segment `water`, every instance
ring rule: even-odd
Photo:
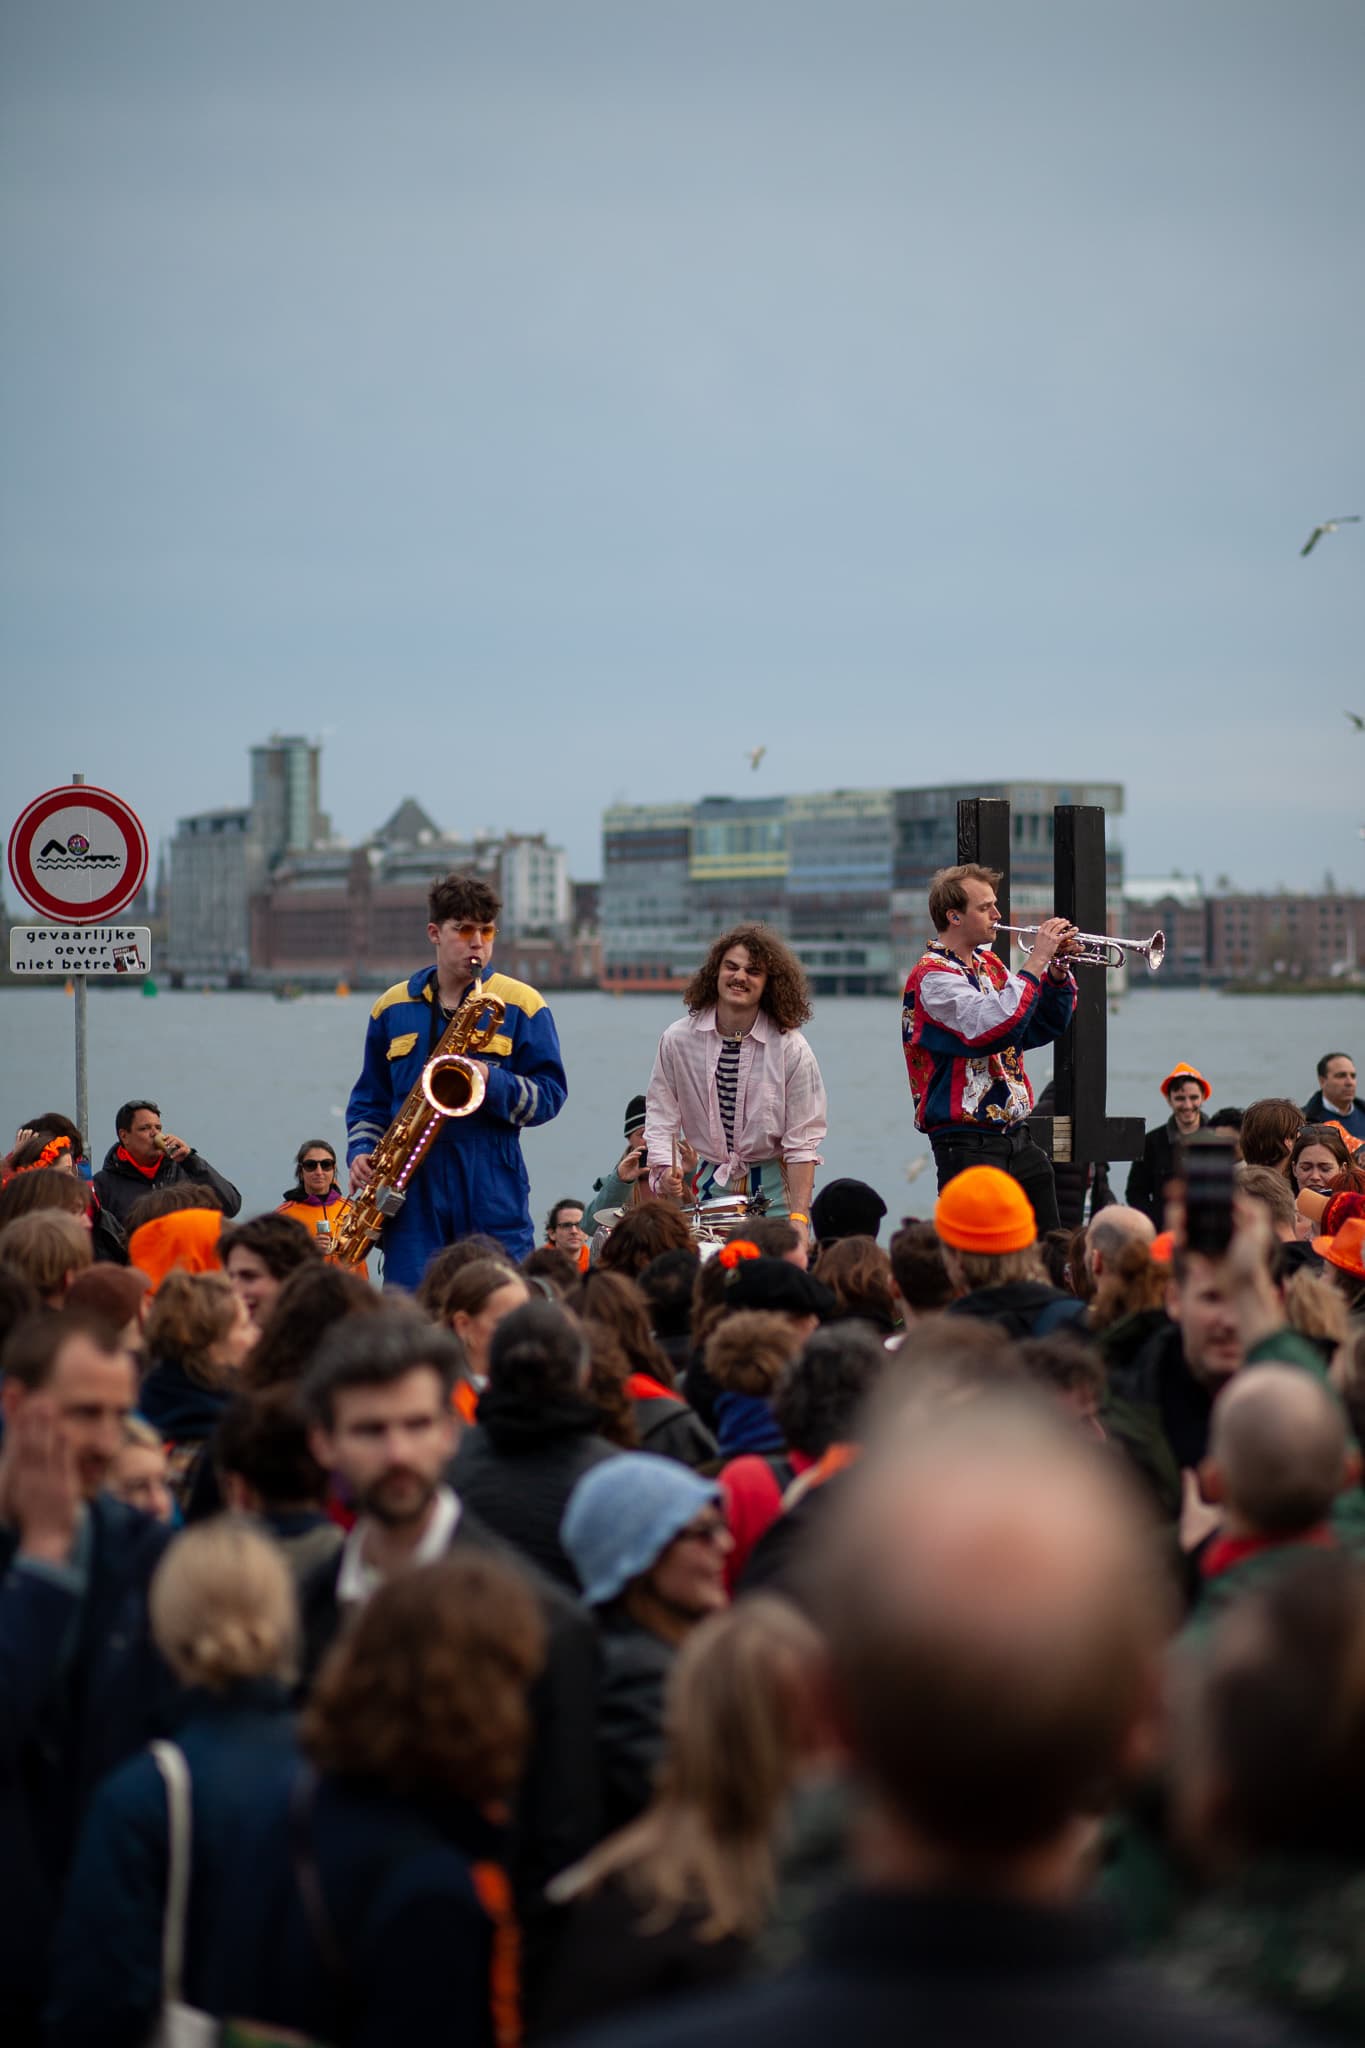
[[[92,1148],[98,1161],[113,1138],[113,1113],[122,1100],[147,1095],[160,1103],[166,1128],[183,1137],[242,1188],[245,1214],[274,1206],[289,1183],[295,1151],[304,1138],[322,1137],[344,1150],[344,1106],[358,1069],[370,997],[305,997],[288,1004],[257,994],[168,992],[153,999],[90,985],[89,1048]],[[1210,1077],[1214,1106],[1280,1093],[1307,1100],[1321,1053],[1338,1047],[1365,1058],[1365,1013],[1355,997],[1231,997],[1193,990],[1143,991],[1123,997],[1109,1017],[1109,1113],[1157,1120],[1163,1110],[1156,1084],[1178,1058],[1190,1061]],[[680,1012],[677,997],[567,993],[552,998],[571,1088],[559,1119],[524,1136],[537,1227],[560,1195],[584,1195],[620,1154],[624,1105],[646,1085],[658,1036]],[[868,1181],[886,1198],[892,1219],[930,1212],[933,1174],[907,1182],[907,1167],[928,1155],[928,1145],[913,1130],[895,1000],[822,999],[809,1030],[830,1094],[830,1131],[818,1180],[845,1175]],[[74,1107],[74,1003],[56,987],[0,990],[1,1112],[5,1147],[21,1115]],[[1030,1077],[1039,1092],[1052,1071],[1050,1052],[1029,1056]]]

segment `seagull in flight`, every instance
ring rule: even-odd
[[[1357,731],[1365,732],[1365,717],[1348,710],[1343,713]]]
[[[764,744],[748,751],[746,756],[749,761],[751,769],[756,772],[767,750]]]
[[[1301,556],[1307,556],[1324,536],[1336,532],[1342,524],[1361,522],[1361,515],[1341,515],[1335,518],[1326,520],[1315,526],[1301,552]]]

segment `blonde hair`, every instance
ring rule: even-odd
[[[655,1798],[645,1813],[556,1881],[549,1894],[557,1904],[593,1892],[609,1877],[619,1876],[641,1910],[641,1932],[661,1932],[686,1911],[701,1915],[697,1933],[704,1942],[755,1935],[767,1915],[775,1891],[774,1838],[803,1757],[814,1749],[806,1679],[820,1642],[812,1625],[783,1600],[758,1593],[691,1631],[669,1678],[665,1712],[666,1751]]]
[[[1017,1281],[1047,1281],[1047,1274],[1037,1245],[1033,1244],[1014,1251],[999,1253],[973,1252],[944,1244],[944,1255],[950,1274],[960,1274],[963,1286],[967,1292]]]
[[[262,1677],[293,1678],[297,1661],[299,1621],[294,1582],[286,1561],[275,1544],[245,1521],[225,1514],[184,1532],[171,1544],[151,1583],[149,1606],[154,1639],[182,1683],[222,1692],[234,1681]]]
[[[130,1414],[123,1417],[122,1432],[123,1447],[160,1451],[164,1451],[165,1443],[160,1434],[139,1415]]]
[[[50,1207],[19,1216],[0,1231],[0,1264],[25,1278],[40,1296],[46,1297],[62,1289],[71,1273],[87,1268],[94,1262],[90,1231],[77,1216]]]
[[[1328,1340],[1335,1350],[1345,1344],[1351,1335],[1350,1309],[1343,1295],[1327,1276],[1301,1267],[1289,1280],[1284,1290],[1286,1320],[1289,1327],[1312,1340]]]

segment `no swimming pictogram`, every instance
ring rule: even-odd
[[[15,885],[27,903],[44,915],[60,922],[99,923],[116,916],[137,894],[148,873],[148,846],[142,823],[128,805],[108,791],[83,784],[72,784],[48,791],[28,805],[13,828],[9,843],[9,869]]]

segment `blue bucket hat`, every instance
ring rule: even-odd
[[[644,1452],[624,1452],[594,1465],[575,1487],[560,1523],[560,1539],[578,1575],[587,1605],[602,1605],[616,1598],[631,1580],[646,1571],[704,1507],[722,1499],[719,1486],[672,1459]]]

